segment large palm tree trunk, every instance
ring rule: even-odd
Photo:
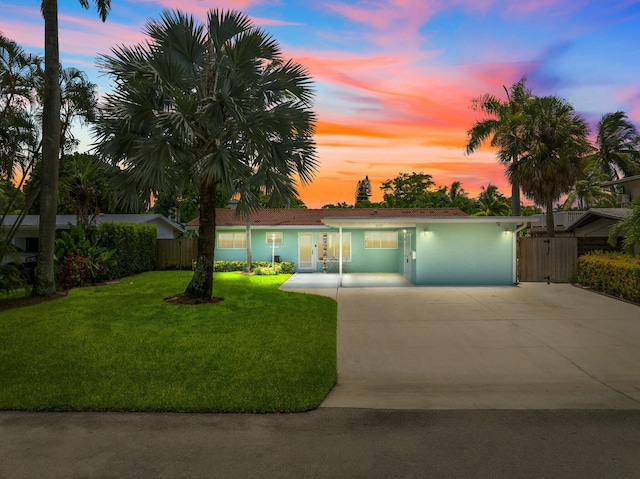
[[[42,10],[45,26],[45,84],[43,104],[43,149],[40,203],[39,238],[38,255],[33,295],[40,296],[47,296],[55,293],[54,261],[54,254],[58,192],[59,155],[60,147],[60,86],[58,30],[58,13],[57,0],[42,0]]]
[[[251,233],[251,217],[250,212],[247,212],[245,217],[246,223],[246,262],[245,273],[252,273],[252,256]]]
[[[546,208],[546,220],[547,236],[551,238],[555,237],[555,229],[553,209],[553,200],[551,199],[547,201]]]
[[[193,277],[184,294],[189,297],[201,302],[210,302],[213,290],[213,267],[214,257],[216,222],[215,200],[216,196],[216,182],[203,180],[200,190],[201,203],[200,206],[200,218],[199,233],[197,249],[197,262]]]
[[[519,183],[514,181],[511,186],[512,186],[511,203],[512,216],[521,216],[520,188]]]

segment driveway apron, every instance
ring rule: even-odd
[[[323,403],[323,407],[341,407],[402,409],[640,409],[640,307],[566,284],[525,283],[515,287],[465,287],[337,288],[338,310],[338,383]]]

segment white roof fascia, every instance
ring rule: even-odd
[[[476,224],[489,223],[511,223],[515,224],[530,223],[536,223],[540,220],[536,218],[519,216],[490,216],[476,217],[472,216],[460,217],[428,217],[406,218],[381,218],[376,220],[369,217],[365,218],[326,218],[322,220],[327,226],[340,227],[369,228],[401,228],[416,227],[417,224],[434,223]]]

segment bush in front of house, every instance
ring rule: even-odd
[[[64,289],[81,286],[88,283],[95,283],[109,278],[110,270],[116,266],[113,256],[116,251],[101,247],[95,228],[85,226],[79,223],[75,225],[69,224],[70,229],[61,233],[60,237],[55,243],[56,277],[57,284]]]
[[[112,258],[118,263],[110,270],[109,275],[111,279],[119,278],[155,269],[156,253],[156,241],[157,233],[155,225],[119,223],[103,223],[98,227],[99,244],[105,248],[116,250]]]
[[[269,276],[281,274],[282,270],[279,264],[276,263],[272,269],[271,265],[265,267],[259,266],[254,268],[253,271],[255,275]]]
[[[226,261],[218,260],[214,262],[214,272],[223,272],[244,271],[246,267],[246,261]],[[275,263],[278,273],[274,274],[294,274],[294,262],[282,262],[280,263]],[[252,264],[252,268],[255,274],[261,274],[256,272],[256,269],[260,268],[262,269],[267,268],[271,269],[272,263],[264,261],[254,261]]]
[[[577,273],[577,279],[580,284],[635,302],[640,302],[640,258],[620,253],[608,253],[596,252],[578,258]]]

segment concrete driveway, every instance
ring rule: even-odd
[[[640,307],[569,285],[527,283],[514,287],[420,287],[398,288],[340,288],[334,291],[338,300],[338,383],[322,407],[338,407],[411,409],[640,409]]]

